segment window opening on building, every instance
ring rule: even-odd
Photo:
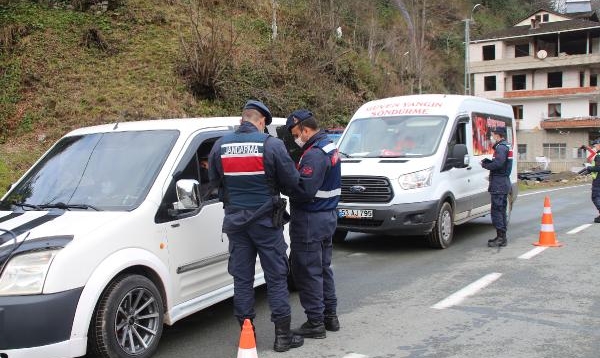
[[[513,107],[514,118],[517,120],[523,119],[523,105],[515,105],[511,106]]]
[[[484,90],[487,91],[495,91],[496,89],[496,76],[485,76],[484,79]]]
[[[526,160],[527,158],[527,144],[518,144],[518,159],[521,160]]]
[[[543,14],[542,17],[542,22],[549,22],[549,14]]]
[[[561,117],[561,104],[559,103],[551,103],[549,104],[548,105],[548,117],[551,118]]]
[[[598,104],[595,102],[590,102],[589,105],[589,116],[598,116]]]
[[[562,160],[566,159],[566,150],[567,148],[566,143],[543,143],[543,155],[548,158],[551,159],[562,159]]]
[[[525,90],[526,88],[526,76],[525,74],[522,74],[518,75],[513,75],[512,78],[512,90]]]
[[[483,60],[486,61],[495,60],[495,45],[486,45],[482,47]]]
[[[519,44],[515,45],[515,57],[524,57],[529,56],[529,44],[527,43],[525,44]]]
[[[579,73],[579,85],[580,87],[584,87],[585,85],[585,72],[581,71]]]
[[[541,18],[542,18],[540,14],[536,15],[535,14],[535,19],[537,22],[541,22]]]
[[[547,75],[547,87],[550,88],[557,88],[562,87],[562,72],[549,72]]]
[[[597,86],[597,74],[591,74],[590,77],[590,86]]]

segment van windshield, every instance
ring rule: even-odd
[[[380,117],[357,119],[351,122],[339,144],[339,151],[351,157],[422,157],[429,156],[435,153],[449,118],[442,116],[397,116],[395,117]]]
[[[178,136],[178,131],[169,130],[159,131],[139,131],[100,133],[66,137],[59,141],[26,176],[22,181],[12,188],[0,205],[0,210],[13,210],[17,204],[27,210],[45,209],[53,207],[73,209],[128,211],[137,207],[144,199]]]

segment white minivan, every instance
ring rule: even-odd
[[[507,128],[507,141],[515,147],[515,123],[511,105],[471,96],[431,94],[395,97],[372,101],[361,106],[353,116],[337,144],[342,158],[342,192],[338,210],[338,226],[334,238],[336,242],[344,241],[349,231],[403,236],[410,235],[425,235],[429,245],[435,248],[446,248],[452,243],[455,225],[489,214],[491,206],[488,190],[489,172],[481,167],[480,162],[483,158],[491,158],[493,151],[490,139],[492,129],[499,126]],[[518,193],[516,163],[514,159],[510,177],[512,186],[507,209],[509,215]]]
[[[232,296],[233,283],[228,271],[228,237],[221,232],[223,209],[214,192],[206,190],[206,178],[201,170],[202,158],[207,157],[215,141],[239,125],[240,117],[224,117],[126,122],[78,129],[66,135],[47,151],[7,192],[0,203],[0,358],[44,358],[77,357],[88,353],[102,357],[149,357],[156,351],[164,322],[169,325],[195,312]],[[265,283],[263,273],[257,262],[255,285]],[[274,118],[269,131],[275,135],[275,126],[285,124],[285,118]]]

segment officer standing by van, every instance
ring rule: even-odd
[[[593,159],[593,163],[592,166],[585,167],[588,174],[590,172],[593,179],[592,184],[592,196],[591,194],[592,201],[599,213],[599,215],[594,220],[595,223],[600,223],[600,175],[597,174],[600,172],[600,137],[592,142],[592,146],[596,154]]]
[[[507,199],[511,188],[510,175],[512,168],[512,151],[509,144],[506,140],[507,131],[505,127],[497,127],[492,130],[492,139],[494,152],[493,159],[485,159],[481,161],[482,167],[490,171],[488,191],[491,195],[491,212],[492,222],[496,229],[497,233],[495,238],[488,240],[488,247],[503,247],[507,245],[507,240],[506,236],[507,228]]]
[[[319,129],[318,123],[311,112],[305,109],[295,110],[288,118],[286,124],[297,145],[303,149],[303,153],[298,164],[302,187],[307,200],[291,196],[291,216],[290,229],[292,274],[299,292],[300,301],[307,316],[307,321],[292,332],[308,338],[326,338],[326,330],[338,331],[340,326],[337,314],[337,301],[333,273],[331,268],[332,252],[332,238],[337,225],[336,209],[341,193],[341,163],[336,146],[328,137],[325,131]]]
[[[220,200],[224,203],[225,216],[223,223],[223,232],[227,234],[229,239],[229,261],[228,270],[234,279],[234,313],[241,325],[246,318],[253,320],[255,316],[254,280],[256,259],[258,253],[267,285],[268,300],[271,311],[271,320],[275,325],[275,335],[274,350],[278,352],[286,351],[303,345],[303,337],[293,334],[290,329],[291,313],[287,283],[287,276],[289,269],[286,251],[287,247],[283,234],[285,202],[280,196],[281,191],[288,193],[299,186],[299,175],[281,140],[272,137],[264,133],[265,127],[271,123],[272,116],[269,110],[262,102],[251,100],[243,106],[241,125],[234,133],[224,136],[215,143],[209,157],[209,176],[212,183],[218,183]]]

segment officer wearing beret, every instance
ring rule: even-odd
[[[495,238],[488,240],[488,247],[503,247],[507,245],[507,240],[506,236],[507,228],[507,198],[511,188],[510,178],[509,178],[512,168],[512,151],[506,139],[507,132],[505,127],[497,127],[492,130],[492,139],[494,152],[493,159],[485,159],[481,161],[482,167],[490,171],[488,192],[491,194],[491,212],[492,222],[496,229],[497,233]]]
[[[307,338],[326,338],[326,330],[338,331],[340,327],[336,311],[337,305],[333,273],[331,268],[332,250],[332,239],[337,223],[336,209],[341,193],[341,164],[336,146],[328,137],[324,131],[319,129],[318,124],[312,113],[304,108],[293,112],[287,119],[286,126],[294,138],[297,145],[303,149],[303,153],[298,164],[304,198],[291,197],[291,214],[290,229],[292,274],[299,292],[300,300],[308,319],[300,328],[292,331]]]
[[[596,154],[593,160],[592,165],[586,168],[588,173],[590,173],[593,179],[592,184],[592,196],[591,194],[592,201],[599,213],[600,214],[600,177],[598,174],[600,171],[600,137],[592,142],[592,146]],[[600,215],[593,220],[596,223],[600,223]]]
[[[271,311],[271,320],[275,326],[274,351],[281,352],[301,346],[304,338],[293,334],[290,329],[291,313],[287,283],[288,266],[287,247],[283,234],[283,222],[278,219],[285,210],[285,203],[280,196],[280,191],[289,195],[299,184],[299,175],[281,140],[264,133],[264,129],[272,122],[272,116],[268,108],[260,101],[250,100],[243,107],[241,125],[234,133],[226,135],[215,143],[209,157],[209,175],[211,182],[219,187],[219,196],[224,205],[225,214],[222,231],[228,235],[230,256],[228,270],[234,279],[234,313],[241,326],[245,318],[253,320],[255,316],[254,280],[256,259],[258,253],[267,286],[268,301]]]

